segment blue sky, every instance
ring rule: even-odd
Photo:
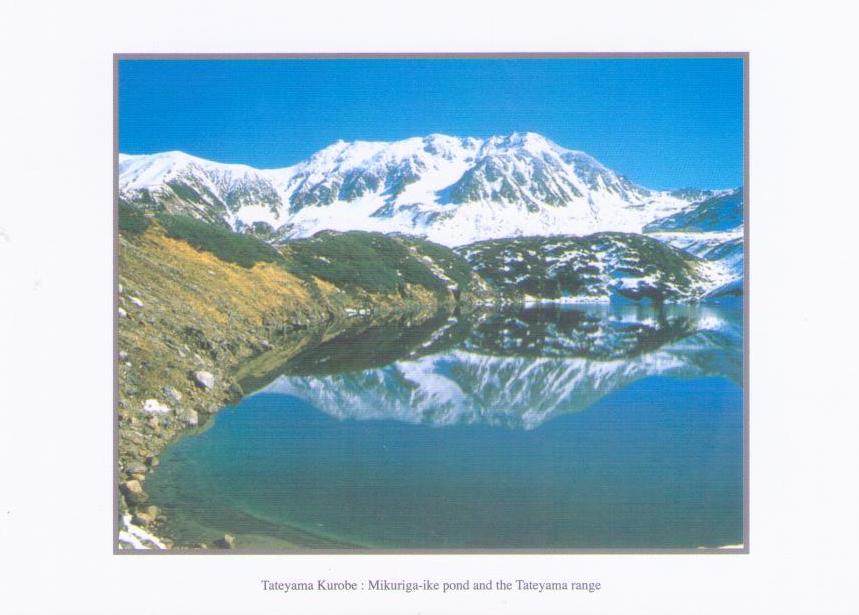
[[[741,59],[455,59],[121,60],[119,75],[119,151],[132,154],[179,150],[208,159],[271,168],[292,165],[337,140],[394,140],[433,133],[481,137],[521,131],[535,131],[563,146],[586,151],[634,182],[653,188],[701,187],[712,188],[740,186],[743,178],[743,68]]]

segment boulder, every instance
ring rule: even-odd
[[[163,387],[163,392],[166,397],[175,403],[180,402],[182,398],[182,394],[178,390],[173,387],[168,385],[168,386]]]
[[[158,467],[160,463],[160,461],[158,457],[154,455],[151,455],[147,456],[145,461],[148,466],[152,468]]]
[[[132,462],[127,464],[125,468],[125,472],[130,475],[139,474],[145,475],[147,471],[147,467],[143,464],[139,462]]]
[[[144,306],[143,301],[136,297],[131,296],[133,297],[129,297],[129,301],[134,305],[139,308],[143,308]]]
[[[222,538],[215,541],[215,545],[219,548],[226,549],[231,549],[235,548],[236,541],[235,537],[229,534],[225,534]]]
[[[143,406],[143,411],[149,414],[169,414],[171,411],[170,407],[162,403],[155,399],[146,399]]]
[[[139,480],[135,479],[131,479],[121,484],[120,488],[125,497],[127,503],[131,506],[142,504],[148,499],[148,496],[143,489]]]
[[[121,318],[125,318],[127,317],[127,313],[126,310],[121,307],[119,307],[118,310],[118,316]]]
[[[215,379],[214,375],[209,372],[203,370],[194,372],[193,376],[195,382],[199,387],[207,389],[212,389],[215,383]]]
[[[241,387],[238,383],[233,382],[230,385],[227,392],[227,401],[233,403],[241,400],[244,395],[244,393]]]
[[[143,493],[143,489],[140,481],[136,480],[129,480],[122,484],[121,488],[123,493],[130,494],[139,494]]]
[[[197,426],[199,422],[198,414],[195,410],[191,409],[183,409],[178,412],[178,418],[184,423],[189,426]]]

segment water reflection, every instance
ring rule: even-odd
[[[694,378],[717,376],[742,384],[742,306],[675,306],[607,305],[586,307],[544,306],[511,309],[457,317],[440,316],[421,323],[393,323],[339,336],[309,348],[269,374],[262,392],[297,396],[330,415],[344,419],[393,419],[436,426],[479,423],[532,430],[557,415],[581,411],[606,395],[648,376]]]

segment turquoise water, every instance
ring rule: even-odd
[[[208,542],[228,531],[239,537],[239,545],[259,547],[484,548],[683,548],[743,543],[743,407],[739,308],[687,308],[674,314],[601,310],[545,310],[496,315],[477,322],[446,322],[423,336],[386,334],[388,339],[409,338],[397,360],[375,361],[377,354],[349,337],[303,355],[260,392],[219,413],[209,429],[169,447],[147,485],[152,499],[168,513],[171,534],[183,542]],[[335,356],[365,354],[365,362],[339,369]],[[517,323],[528,344],[513,331]]]

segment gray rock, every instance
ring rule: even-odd
[[[181,409],[178,414],[179,419],[187,425],[190,426],[197,426],[199,422],[198,414],[195,410],[191,409]]]
[[[118,316],[121,318],[126,318],[127,316],[127,312],[121,307],[119,307],[118,310]]]
[[[235,548],[236,542],[235,537],[229,534],[225,534],[224,537],[215,541],[215,545],[219,548],[226,549],[231,549]]]
[[[129,297],[129,301],[134,305],[139,308],[145,307],[144,306],[143,301],[136,297],[131,296],[133,297]]]
[[[143,411],[150,414],[169,414],[171,411],[170,407],[166,405],[155,399],[146,399],[143,406]]]
[[[167,398],[176,403],[180,402],[182,399],[182,394],[178,390],[171,386],[163,386],[163,392]]]
[[[159,466],[160,465],[160,461],[158,457],[154,455],[151,455],[146,458],[146,463],[149,467],[154,468]]]
[[[137,462],[130,462],[125,468],[125,472],[132,475],[137,474],[146,474],[147,468],[144,464]]]
[[[200,371],[194,372],[194,379],[197,385],[202,388],[208,389],[212,389],[215,383],[215,379],[214,375],[209,372],[200,370]]]
[[[128,353],[125,351],[119,351],[118,356],[119,360],[122,361],[126,361],[128,358]]]
[[[227,398],[231,403],[239,401],[245,395],[241,387],[238,383],[233,382],[230,385],[227,392]]]

